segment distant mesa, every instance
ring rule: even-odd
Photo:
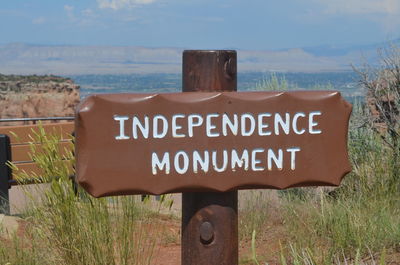
[[[90,46],[34,45],[15,43],[0,46],[0,72],[7,74],[46,74],[50,73],[60,75],[110,74],[128,74],[181,73],[182,53],[184,48],[172,48],[168,47],[150,48],[135,46]],[[330,72],[351,70],[350,64],[355,64],[362,59],[364,55],[369,55],[376,51],[377,44],[341,47],[321,46],[314,47],[273,50],[238,50],[238,72],[267,72],[272,70],[284,72]]]

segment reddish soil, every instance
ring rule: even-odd
[[[181,246],[179,245],[171,245],[167,246],[161,246],[158,252],[155,256],[153,260],[154,265],[180,265],[181,263]]]
[[[278,259],[281,249],[281,245],[285,245],[286,238],[282,220],[276,215],[272,215],[266,224],[263,233],[257,235],[256,248],[257,257],[260,264],[265,264],[266,261],[270,265],[279,265],[280,263]],[[167,227],[166,229],[167,237],[170,238],[173,232],[175,235],[175,241],[172,243],[165,242],[160,244],[157,248],[152,264],[157,265],[180,265],[181,259],[180,232],[180,220],[170,220],[165,223]],[[239,256],[240,264],[252,265],[255,264],[251,259],[251,239],[241,240],[239,247]]]
[[[154,257],[151,264],[158,265],[181,265],[181,257],[180,234],[181,234],[180,229],[181,225],[180,220],[175,218],[171,218],[161,215],[159,219],[162,219],[162,238],[158,245],[155,249]]]
[[[266,264],[267,261],[269,265],[279,265],[280,263],[279,258],[281,250],[281,246],[285,246],[287,242],[288,238],[282,221],[277,213],[270,215],[262,233],[257,234],[256,247],[256,253],[259,264]],[[171,218],[161,215],[158,220],[161,220],[162,224],[161,227],[163,235],[160,239],[158,246],[156,246],[154,255],[152,265],[181,265],[180,228],[180,220],[175,218]],[[256,264],[251,259],[251,239],[241,240],[239,247],[239,260],[241,265],[252,265]],[[387,253],[386,260],[386,264],[395,265],[400,265],[400,252],[394,253]],[[25,230],[27,223],[21,220],[17,235],[21,237],[27,236]],[[10,242],[10,240],[4,239],[0,239],[4,242]],[[365,264],[369,264],[369,260],[364,260]],[[378,256],[375,260],[379,260]]]

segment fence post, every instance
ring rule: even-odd
[[[11,151],[10,140],[7,135],[0,134],[0,213],[6,214],[10,214],[9,197],[9,190],[10,186],[9,182],[11,175],[11,169],[6,163],[7,161],[11,161]]]
[[[187,192],[182,194],[182,265],[238,265],[238,217],[237,213],[238,203],[238,195],[237,191],[220,193],[212,192]],[[237,58],[236,51],[224,50],[219,50],[215,51],[184,51],[183,56],[183,77],[182,92],[202,91],[206,92],[215,91],[236,91],[237,87]]]

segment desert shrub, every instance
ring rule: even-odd
[[[270,77],[265,77],[256,84],[255,89],[255,90],[266,91],[271,91],[286,90],[290,89],[287,80],[283,77],[279,78],[275,73],[272,73]]]
[[[0,264],[57,264],[74,265],[111,264],[127,265],[135,264],[139,265],[151,264],[155,246],[159,239],[161,231],[158,226],[158,222],[152,211],[144,208],[148,206],[143,204],[137,196],[127,196],[103,198],[93,198],[84,191],[78,188],[78,193],[70,177],[73,173],[65,163],[58,163],[64,159],[73,159],[73,154],[66,151],[64,156],[57,148],[58,137],[45,134],[43,130],[31,136],[37,141],[43,144],[45,152],[35,153],[35,145],[32,144],[32,158],[43,171],[43,176],[34,176],[20,171],[18,178],[21,182],[30,177],[49,184],[35,185],[43,195],[38,198],[33,196],[31,190],[25,192],[31,203],[24,215],[27,224],[25,236],[16,237],[10,242],[0,242]],[[15,250],[6,254],[5,248],[9,248],[10,244],[15,246]]]
[[[388,169],[391,173],[391,181],[390,186],[394,192],[398,192],[400,188],[400,48],[395,45],[389,45],[384,48],[378,50],[379,60],[378,65],[370,65],[366,63],[358,69],[354,67],[354,69],[359,75],[359,82],[362,88],[366,90],[368,117],[368,124],[370,129],[379,135],[388,149],[386,155],[390,157],[390,166]]]
[[[400,248],[400,220],[399,167],[400,163],[398,134],[399,130],[400,90],[400,60],[390,57],[382,60],[383,64],[382,69],[368,68],[368,72],[360,72],[360,83],[370,95],[374,96],[374,106],[380,111],[378,114],[371,111],[371,101],[356,103],[353,108],[348,139],[350,159],[353,167],[352,173],[348,174],[338,189],[326,191],[320,188],[299,188],[280,192],[280,208],[288,240],[283,240],[279,264],[362,264],[362,260],[369,264],[385,264],[386,253],[398,252]],[[279,87],[281,81],[275,80],[267,88],[272,87],[276,90],[285,89],[285,85]],[[386,53],[392,56],[398,52]],[[374,71],[375,75],[369,75]],[[263,231],[257,231],[259,235]]]
[[[306,88],[302,87],[299,87],[296,83],[292,83],[288,82],[284,75],[279,76],[275,73],[271,73],[270,75],[265,76],[260,80],[257,82],[254,88],[255,90],[264,91],[282,91],[305,90],[332,90],[333,88],[332,84],[328,83],[322,84],[316,83]]]
[[[259,190],[248,190],[244,191],[239,191],[239,238],[243,240],[248,240],[251,238],[253,231],[262,231],[272,209],[271,196],[267,191]]]
[[[334,196],[319,189],[305,200],[286,200],[284,216],[286,226],[290,235],[292,246],[299,250],[308,249],[309,253],[315,253],[321,263],[331,264],[344,255],[348,259],[354,259],[357,252],[360,257],[366,257],[380,252],[384,249],[390,249],[394,251],[399,248],[400,236],[400,204],[399,197],[394,194],[391,186],[393,182],[391,167],[393,158],[390,154],[391,150],[380,136],[365,126],[351,129],[349,136],[349,150],[353,168],[352,173],[347,176],[339,188],[334,191]]]

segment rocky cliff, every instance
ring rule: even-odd
[[[5,75],[0,75],[0,118],[44,117],[73,116],[75,107],[79,102],[79,86],[75,84],[71,79],[54,76],[27,76]]]

